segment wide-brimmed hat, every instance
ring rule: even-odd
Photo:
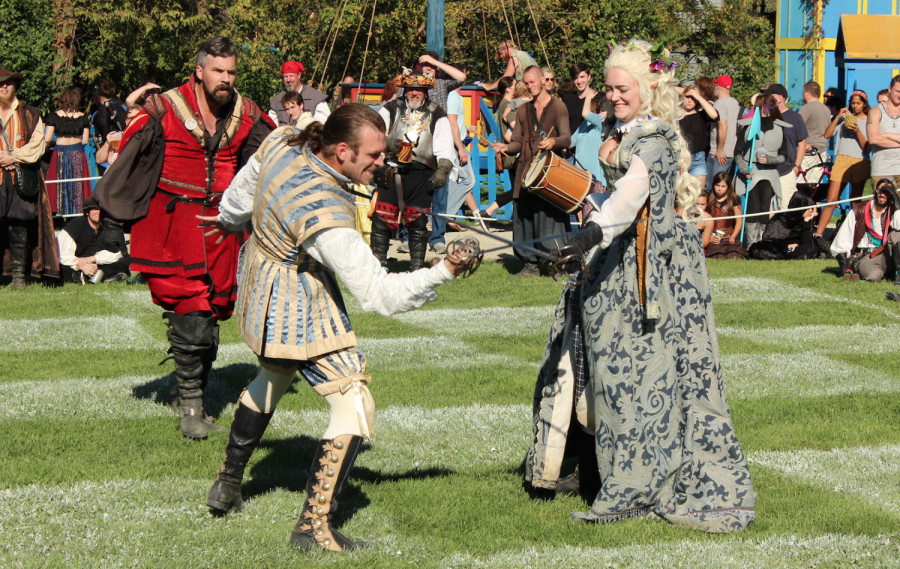
[[[398,87],[407,88],[413,88],[430,89],[435,87],[435,79],[433,74],[426,74],[420,71],[412,71],[404,67],[403,73],[395,77],[395,82]]]
[[[9,80],[13,80],[16,84],[17,88],[20,86],[23,80],[23,75],[20,73],[15,73],[10,70],[6,67],[0,66],[0,83]]]
[[[94,195],[91,196],[84,200],[82,209],[85,213],[92,209],[100,209],[99,203]]]

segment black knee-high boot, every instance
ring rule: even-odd
[[[305,507],[291,537],[291,544],[307,550],[318,547],[334,551],[350,550],[368,546],[365,542],[353,542],[331,527],[332,515],[338,506],[337,497],[342,491],[362,444],[362,437],[354,435],[340,435],[331,440],[322,439],[311,466],[311,472],[307,484],[308,495]]]
[[[9,227],[9,238],[10,260],[12,278],[11,289],[16,290],[25,289],[27,285],[25,279],[27,255],[27,228],[22,225],[14,225]]]
[[[410,260],[410,265],[409,270],[412,271],[419,269],[425,266],[425,259],[428,245],[429,233],[427,227],[428,215],[422,214],[414,221],[407,225],[409,236]]]
[[[374,255],[378,259],[382,266],[386,266],[387,262],[387,258],[391,237],[391,231],[384,220],[376,212],[372,217],[371,246]]]
[[[204,413],[204,387],[209,368],[204,366],[204,357],[208,359],[211,351],[216,349],[217,333],[217,325],[214,317],[210,316],[180,315],[173,312],[164,312],[163,317],[168,320],[169,328],[167,334],[170,345],[169,351],[175,362],[175,372],[177,380],[178,399],[176,400],[180,426],[185,437],[196,439],[205,439],[210,428]]]
[[[213,419],[205,411],[205,399],[209,378],[213,365],[217,358],[220,326],[215,322],[212,332],[212,346],[202,352],[201,359],[203,366],[201,374],[201,390],[203,394],[204,408],[203,420],[209,431],[226,431],[226,429],[214,423]]]
[[[237,512],[242,511],[244,506],[241,495],[241,484],[246,466],[253,452],[258,445],[273,414],[255,411],[243,404],[239,398],[232,423],[224,461],[215,481],[209,492],[207,505],[214,515],[223,515],[233,508]]]

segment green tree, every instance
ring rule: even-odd
[[[24,81],[18,95],[20,99],[47,112],[52,102],[58,92],[52,79],[55,54],[53,43],[54,29],[47,26],[47,14],[52,14],[55,8],[55,0],[0,0],[0,19],[3,23],[4,31],[4,38],[0,45],[0,64],[24,75]]]

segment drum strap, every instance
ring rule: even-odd
[[[395,189],[396,193],[398,206],[399,207],[397,224],[399,225],[402,221],[402,216],[405,209],[405,203],[403,185],[402,178],[399,172],[395,171],[394,176]]]
[[[635,219],[638,223],[636,224],[637,236],[636,242],[637,250],[637,275],[639,294],[641,304],[644,305],[647,294],[647,285],[646,281],[647,277],[646,270],[649,235],[650,197],[642,207]],[[644,222],[640,221],[647,220]]]
[[[527,103],[531,114],[531,117],[539,132],[542,138],[546,138],[546,134],[541,125],[537,116],[536,107],[533,102]]]

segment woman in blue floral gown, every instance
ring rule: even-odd
[[[567,442],[583,441],[579,470],[593,470],[584,457],[596,458],[599,489],[589,512],[572,514],[573,519],[594,522],[611,522],[627,518],[650,516],[709,532],[730,532],[744,529],[754,518],[755,494],[744,455],[736,436],[725,393],[709,282],[700,234],[689,225],[701,187],[687,172],[691,158],[676,123],[682,114],[666,52],[638,39],[613,48],[605,67],[609,111],[618,119],[609,128],[599,155],[614,194],[586,217],[584,231],[565,247],[562,252],[587,252],[586,273],[581,284],[568,286],[560,299],[535,391],[534,440],[526,461],[526,479],[536,488],[556,489]],[[676,217],[675,205],[683,206],[685,218]]]

